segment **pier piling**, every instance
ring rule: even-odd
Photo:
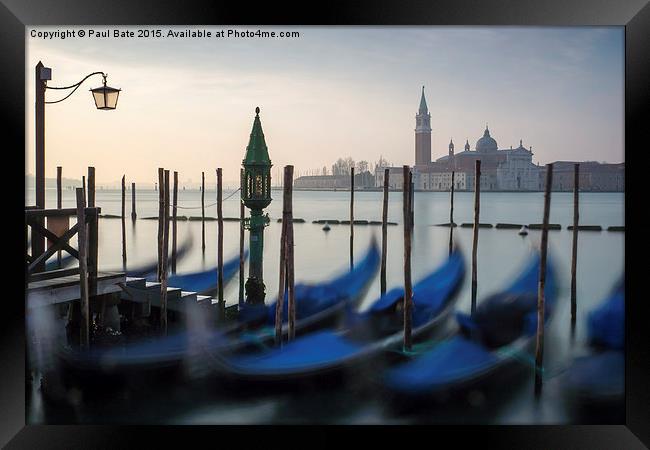
[[[86,201],[87,197],[86,184],[86,176],[84,175],[82,175],[82,192],[84,197],[84,201]]]
[[[473,240],[472,249],[472,263],[471,286],[471,313],[474,314],[476,308],[477,286],[477,251],[479,226],[480,204],[480,188],[481,166],[481,161],[476,159],[475,166],[475,176],[474,185],[475,189],[474,208]]]
[[[202,226],[202,251],[205,252],[205,175],[203,171],[202,174],[201,196]]]
[[[169,220],[170,198],[170,189],[169,170],[164,170],[164,179],[163,198],[163,241],[162,250],[161,279],[161,301],[160,322],[163,335],[167,335],[167,309],[168,267],[169,235]]]
[[[275,321],[275,345],[280,346],[282,342],[282,323],[284,299],[286,290],[286,266],[287,254],[286,237],[288,220],[287,219],[288,201],[289,201],[285,182],[283,192],[283,218],[281,226],[280,249],[279,283],[278,288],[278,301],[276,302]],[[286,176],[286,169],[285,171],[285,178]]]
[[[546,181],[544,201],[543,223],[542,227],[540,251],[540,267],[538,287],[537,320],[536,345],[535,362],[535,392],[538,396],[541,392],[543,379],[543,375],[542,371],[543,367],[544,336],[545,308],[545,297],[544,293],[546,274],[546,267],[548,240],[548,228],[550,209],[553,168],[553,164],[546,164]]]
[[[88,207],[96,207],[95,200],[96,196],[95,195],[95,168],[89,165],[88,170],[88,188],[87,192],[88,198]]]
[[[62,209],[62,167],[57,165],[57,209]],[[60,270],[62,262],[62,253],[60,249],[57,253],[57,266]]]
[[[571,276],[571,320],[572,326],[575,326],[576,320],[577,301],[576,294],[577,281],[576,280],[577,259],[578,237],[579,215],[579,164],[574,164],[574,189],[573,196],[574,202],[573,221],[572,244]]]
[[[350,270],[352,270],[354,264],[353,260],[354,254],[353,246],[354,238],[354,174],[355,170],[353,166],[350,171]]]
[[[132,192],[132,210],[131,215],[132,221],[135,221],[137,217],[136,210],[136,186],[135,182],[132,182],[131,190]]]
[[[285,176],[284,176],[286,207],[287,214],[285,220],[283,217],[283,223],[286,222],[286,238],[285,242],[286,254],[286,273],[288,301],[288,341],[293,340],[295,336],[295,329],[296,311],[294,285],[294,248],[292,202],[293,168],[292,164],[285,167]]]
[[[449,248],[449,255],[451,255],[453,250],[453,225],[454,199],[455,177],[455,171],[452,171],[451,178],[450,201],[450,217]]]
[[[386,276],[387,243],[387,227],[388,207],[389,185],[389,173],[390,171],[387,167],[384,171],[383,196],[382,221],[382,248],[380,275],[380,291],[381,295],[385,294],[387,281]]]
[[[412,230],[411,225],[411,193],[412,183],[411,185],[412,175],[409,166],[403,165],[403,198],[404,242],[404,297],[403,301],[404,321],[404,333],[403,346],[405,351],[410,351],[412,346],[411,337],[412,326],[411,321],[412,292],[411,275],[411,234]]]
[[[159,203],[158,226],[158,260],[157,279],[160,283],[162,279],[162,249],[163,245],[164,219],[164,168],[158,168],[158,180]]]
[[[217,168],[216,172],[217,178],[217,216],[218,234],[217,239],[218,243],[217,248],[217,278],[218,296],[220,320],[225,319],[225,304],[223,296],[223,225],[222,202],[222,168]]]
[[[122,238],[122,254],[123,270],[126,271],[127,254],[126,249],[126,230],[125,221],[126,199],[126,192],[125,175],[123,175],[121,182],[121,216]]]
[[[173,177],[173,188],[172,211],[172,249],[171,272],[172,274],[176,274],[177,246],[177,215],[178,193],[178,172],[174,170]]]
[[[84,193],[82,188],[76,188],[76,195],[77,214],[78,232],[78,249],[79,265],[80,287],[80,309],[81,315],[80,338],[80,346],[85,349],[89,348],[90,338],[89,289],[88,284],[88,267],[87,263],[88,249],[87,230],[85,212],[85,202]]]

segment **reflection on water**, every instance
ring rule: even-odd
[[[579,236],[577,327],[572,338],[570,323],[569,284],[572,233],[565,228],[572,223],[572,193],[552,193],[551,222],[562,224],[562,231],[549,231],[549,253],[558,271],[560,291],[556,313],[547,330],[544,361],[548,378],[540,401],[534,401],[532,368],[516,382],[509,383],[501,391],[475,394],[463,404],[428,409],[416,416],[397,414],[388,409],[380,396],[368,389],[361,373],[353,374],[344,382],[343,387],[299,392],[234,397],[219,386],[218,379],[187,385],[147,384],[143,391],[129,386],[117,389],[108,400],[95,401],[88,398],[73,407],[49,404],[34,394],[42,408],[31,408],[31,422],[75,422],[252,423],[324,422],[331,423],[404,423],[433,422],[502,423],[563,423],[580,421],[566,410],[556,376],[565,369],[573,357],[585,353],[585,317],[605,296],[624,271],[624,232],[581,232]],[[318,219],[346,219],[349,212],[349,192],[306,192],[296,191],[294,195],[294,217],[306,219],[306,223],[294,225],[296,282],[324,280],[348,268],[349,225],[333,225],[328,233],[310,221]],[[478,255],[478,300],[507,285],[531,251],[539,246],[540,232],[532,230],[523,238],[515,230],[480,229]],[[414,282],[442,262],[448,253],[448,229],[433,224],[448,222],[449,194],[417,192],[415,196],[415,222],[413,238],[412,265]],[[483,193],[481,199],[481,222],[494,224],[500,222],[525,224],[542,222],[543,193]],[[137,205],[138,221],[127,226],[127,265],[133,267],[157,258],[157,221],[142,218],[157,216],[158,192],[138,191]],[[607,226],[624,225],[624,194],[583,193],[580,199],[580,220],[582,224]],[[183,221],[178,224],[178,243],[193,235],[194,248],[178,263],[178,272],[199,270],[216,264],[216,222],[206,222],[206,253],[202,254],[200,245],[201,221]],[[272,221],[265,231],[264,270],[268,301],[272,300],[277,289],[280,225],[275,221],[281,214],[281,191],[274,191],[275,200],[268,209]],[[121,269],[121,225],[118,219],[101,219],[99,241],[100,269]],[[401,225],[388,227],[387,281],[389,288],[403,283],[403,233]],[[381,220],[381,193],[377,192],[357,192],[355,196],[355,219]],[[473,222],[473,193],[456,193],[454,215],[456,223]],[[224,222],[224,256],[227,260],[238,252],[239,226],[238,222]],[[120,214],[120,191],[98,190],[96,199],[104,214]],[[379,238],[381,226],[355,226],[355,254],[361,256],[374,234]],[[197,209],[179,209],[179,215],[200,216],[200,191],[179,191],[179,205]],[[459,227],[454,229],[454,237],[470,262],[472,229]],[[389,221],[401,223],[401,193],[390,193]],[[459,293],[457,309],[470,311],[470,279],[468,275]],[[224,217],[239,216],[238,194],[224,203]],[[376,277],[361,305],[365,308],[379,294],[379,281]],[[237,278],[225,290],[226,299],[238,299]],[[74,207],[73,191],[64,191],[63,207]],[[56,192],[47,190],[48,206],[54,206]],[[206,216],[216,216],[216,206],[206,209]],[[214,192],[206,192],[206,203],[213,203]],[[127,195],[127,214],[130,210],[130,195]]]

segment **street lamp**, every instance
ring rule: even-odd
[[[106,79],[107,75],[103,75],[103,86],[90,90],[93,95],[97,109],[104,110],[112,110],[116,108],[117,102],[119,95],[120,89],[113,88],[106,85]]]
[[[251,211],[250,217],[244,221],[244,227],[250,230],[250,244],[249,277],[245,285],[247,303],[256,304],[263,304],[265,296],[265,286],[263,280],[263,234],[264,228],[269,222],[268,214],[264,216],[262,210],[269,205],[272,200],[271,195],[271,175],[270,170],[272,166],[265,141],[259,116],[259,107],[257,107],[253,125],[248,144],[245,157],[242,163],[244,169],[241,181],[241,200]]]
[[[37,208],[45,210],[45,143],[44,139],[45,123],[45,104],[60,103],[71,96],[85,80],[95,75],[103,75],[103,86],[91,90],[97,109],[106,110],[115,110],[120,90],[106,85],[107,74],[100,72],[94,72],[87,75],[80,81],[69,86],[59,87],[47,86],[47,81],[51,79],[51,68],[46,67],[39,61],[35,68],[35,187],[35,203]],[[32,255],[36,257],[45,251],[45,237],[39,236],[32,239]],[[72,89],[65,97],[54,101],[45,101],[45,93],[47,89],[58,90],[67,90]],[[36,270],[44,270],[44,264]]]

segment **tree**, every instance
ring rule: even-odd
[[[338,176],[345,175],[349,175],[351,171],[351,168],[355,167],[355,161],[350,157],[344,158],[339,158],[332,166],[332,175]]]
[[[368,171],[369,167],[369,165],[367,161],[363,160],[356,163],[356,169],[357,173],[364,173]]]

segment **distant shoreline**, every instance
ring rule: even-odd
[[[331,191],[336,192],[350,192],[350,189],[338,188],[298,188],[294,187],[293,191],[323,191],[327,192]],[[481,190],[481,193],[543,193],[543,190],[531,190],[527,191],[519,190]],[[382,192],[383,188],[372,187],[374,188],[355,188],[355,192]],[[593,191],[581,190],[580,193],[625,193],[625,191]],[[450,193],[450,190],[423,190],[415,189],[415,192],[435,193],[438,192]],[[467,190],[455,189],[454,192],[464,192],[473,193],[475,190]],[[562,192],[571,193],[574,191],[572,190],[554,190],[551,192]],[[389,192],[403,192],[403,189],[389,189]],[[283,188],[275,187],[271,190],[281,190]]]

